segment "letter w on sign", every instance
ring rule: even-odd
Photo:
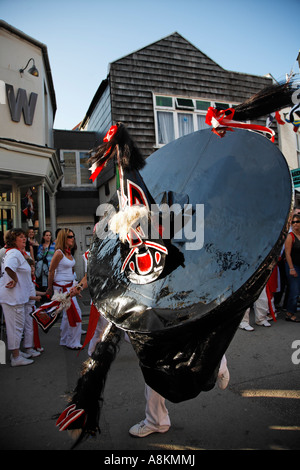
[[[24,120],[27,125],[32,125],[36,104],[38,95],[35,93],[31,93],[28,101],[27,97],[26,90],[20,88],[17,93],[17,97],[15,98],[14,90],[12,85],[6,84],[6,90],[9,107],[12,121],[19,122],[21,118],[21,112],[23,111]]]

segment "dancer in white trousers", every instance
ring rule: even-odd
[[[130,435],[137,437],[145,437],[152,433],[164,433],[168,431],[171,425],[171,423],[167,407],[166,408],[165,398],[158,393],[146,384],[145,385],[145,397],[146,401],[145,412],[145,419],[132,427],[129,430]],[[88,351],[89,356],[91,356],[95,349],[98,342],[100,341],[108,322],[100,313],[95,332],[89,344]],[[217,383],[220,389],[224,390],[227,386],[229,381],[229,372],[227,366],[227,361],[225,355],[222,358],[218,374]],[[75,296],[79,294],[81,290],[87,287],[87,276],[85,275],[78,285],[73,287],[71,290],[71,295]],[[127,334],[125,334],[125,340],[129,342],[130,341]]]
[[[146,406],[145,411],[145,419],[130,428],[129,432],[132,436],[139,437],[145,437],[153,433],[164,433],[168,431],[171,425],[169,414],[165,402],[165,398],[160,395],[146,384],[145,389]],[[222,358],[217,379],[217,384],[220,389],[224,390],[228,386],[230,375],[227,366],[227,361],[225,355]]]

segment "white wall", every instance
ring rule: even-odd
[[[5,83],[12,85],[16,97],[19,87],[26,90],[28,100],[32,92],[38,94],[36,106],[32,125],[25,124],[22,114],[19,122],[12,121],[7,98],[5,103],[0,105],[0,120],[1,136],[7,138],[43,146],[52,146],[53,111],[50,96],[41,48],[4,29],[0,28],[0,80]],[[21,76],[19,69],[24,67],[32,56],[39,71],[39,77],[35,77],[28,73],[28,69],[32,66],[32,61]],[[45,130],[45,121],[48,127]]]
[[[296,135],[293,129],[293,125],[289,123],[285,123],[284,125],[278,125],[279,147],[281,151],[285,157],[287,162],[290,169],[295,169],[299,167],[297,155],[296,144]],[[286,114],[287,115],[291,108],[281,110],[280,115],[283,121]]]

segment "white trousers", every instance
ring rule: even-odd
[[[145,413],[146,417],[144,421],[149,428],[162,431],[169,428],[171,424],[169,416],[168,411],[165,404],[165,398],[160,395],[146,384],[145,385],[145,392],[146,404]]]
[[[269,314],[269,309],[268,300],[266,292],[266,288],[264,288],[259,297],[255,302],[253,306],[255,315],[255,322],[259,324],[266,320],[266,318]]]
[[[146,401],[145,414],[145,418],[144,422],[149,428],[154,429],[158,431],[163,431],[168,429],[171,425],[169,414],[165,402],[165,398],[163,397],[146,384],[145,385],[145,395]],[[89,345],[88,354],[91,355],[95,348],[97,343],[101,340],[101,336],[107,324],[107,320],[100,315],[94,335]],[[222,358],[219,370],[219,375],[226,371],[227,365],[227,361],[225,355]],[[130,340],[126,334],[127,338],[127,342]]]
[[[145,422],[147,426],[153,429],[160,429],[169,428],[171,423],[170,422],[168,411],[165,404],[165,399],[155,391],[145,384],[146,411],[146,417]],[[93,353],[97,344],[101,339],[103,333],[108,323],[108,321],[100,314],[99,318],[94,335],[89,344],[88,351],[89,357]],[[127,334],[125,334],[125,341],[130,342]]]
[[[60,330],[61,330],[60,343],[61,346],[65,346],[71,348],[78,348],[82,347],[81,342],[82,322],[78,322],[75,327],[71,327],[68,320],[67,311],[63,310],[61,325]],[[78,303],[76,297],[73,297],[72,299],[75,306],[81,319],[82,316],[81,311]],[[63,289],[57,286],[53,286],[54,292],[57,291],[61,293]],[[67,288],[67,292],[71,289]]]
[[[145,389],[146,407],[145,411],[146,417],[144,421],[147,426],[152,429],[159,430],[163,430],[170,427],[171,424],[169,416],[168,411],[165,404],[165,398],[160,395],[146,384]],[[223,355],[220,365],[219,370],[219,375],[223,374],[227,368],[227,360],[225,355]]]
[[[24,305],[25,311],[25,318],[24,333],[24,337],[23,344],[24,348],[33,348],[34,344],[34,336],[33,321],[34,321],[31,315],[30,314],[35,308],[32,304],[28,303]]]
[[[253,306],[255,317],[255,322],[256,324],[260,324],[264,322],[270,314],[269,305],[267,296],[266,292],[266,288],[264,288],[261,293],[257,300],[254,302]],[[249,325],[249,318],[250,308],[248,308],[245,312],[242,322],[247,322]],[[272,303],[274,311],[275,311],[274,302],[272,298]]]
[[[3,303],[1,304],[5,320],[6,327],[7,341],[7,346],[8,350],[12,350],[19,349],[21,342],[24,329],[25,321],[25,308],[24,304],[20,305],[15,305],[13,306]]]

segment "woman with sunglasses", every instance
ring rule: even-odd
[[[55,252],[50,264],[48,280],[48,287],[46,294],[52,297],[54,291],[60,293],[69,292],[74,283],[74,271],[75,261],[73,255],[76,249],[76,245],[74,232],[69,229],[61,229],[58,234],[55,246]],[[71,349],[81,349],[81,311],[76,298],[72,298],[71,307],[67,310],[63,310],[61,325],[61,330],[60,345],[65,346]]]
[[[291,227],[291,231],[286,238],[285,247],[286,270],[288,285],[288,295],[287,304],[286,321],[299,322],[300,321],[297,317],[297,308],[298,298],[300,294],[300,214],[294,214],[292,218]]]

